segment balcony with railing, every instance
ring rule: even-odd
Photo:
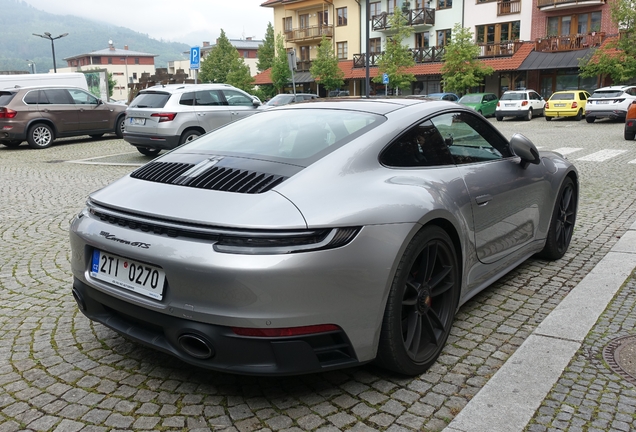
[[[537,39],[535,42],[535,51],[540,52],[560,52],[577,50],[600,46],[606,37],[604,32],[593,32],[589,34],[575,34],[569,35],[551,36]]]
[[[519,14],[521,11],[521,0],[506,0],[502,1],[497,1],[497,15],[499,16],[513,14]]]
[[[478,55],[479,58],[499,57],[511,56],[514,55],[523,44],[523,41],[499,41],[501,42],[485,43],[477,43],[476,45],[480,48],[480,52]]]
[[[290,30],[285,31],[285,42],[297,42],[304,41],[317,40],[321,39],[323,35],[329,38],[333,37],[333,25],[319,25],[315,26],[312,26]]]
[[[407,26],[418,26],[422,25],[431,26],[435,24],[435,8],[422,8],[420,9],[411,9],[399,12],[405,17]],[[395,13],[388,13],[384,12],[379,15],[372,17],[372,27],[374,31],[390,30],[390,17]]]
[[[313,61],[307,60],[298,60],[296,63],[296,71],[301,72],[308,72],[310,69],[312,62]]]
[[[444,46],[435,46],[437,47],[415,48],[409,49],[416,64],[437,62],[441,62],[446,51]],[[354,54],[353,59],[353,68],[365,68],[366,55],[362,53],[360,54]],[[370,67],[378,66],[378,61],[381,57],[383,53],[370,53],[369,55]]]
[[[563,9],[576,8],[599,5],[602,5],[606,3],[606,0],[538,0],[537,5],[538,9],[544,11],[556,9],[562,10]]]

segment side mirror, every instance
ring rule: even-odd
[[[539,164],[541,161],[538,150],[534,144],[525,136],[517,133],[511,138],[510,143],[511,148],[515,155],[519,156],[521,159],[521,164],[522,168],[526,168],[530,163],[535,164]]]
[[[97,106],[98,106],[104,103],[101,99],[97,99]]]
[[[253,99],[252,102],[253,106],[256,107],[260,106],[262,105],[260,101],[256,99]]]

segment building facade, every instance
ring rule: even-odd
[[[111,74],[116,83],[113,92],[113,99],[118,100],[128,100],[128,84],[138,83],[143,73],[147,73],[151,75],[155,73],[155,64],[154,59],[158,55],[129,50],[127,45],[122,49],[116,48],[112,42],[109,42],[109,47],[105,49],[77,55],[63,59],[67,62],[67,67],[63,68],[58,68],[58,72],[75,72],[92,70],[97,69],[104,69]]]

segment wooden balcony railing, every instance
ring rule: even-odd
[[[517,14],[521,12],[521,0],[509,0],[505,1],[497,1],[497,16],[512,14]]]
[[[333,35],[333,25],[323,25],[319,26],[310,26],[310,27],[294,29],[290,31],[285,31],[285,40],[288,42],[292,42],[306,40],[317,39],[321,39],[323,35],[331,38]]]
[[[418,48],[411,48],[410,51],[416,64],[436,62],[441,62],[444,54],[445,54],[445,47],[441,46],[436,47]],[[353,68],[364,68],[366,57],[364,53],[360,54],[354,54],[353,59]],[[370,62],[369,67],[378,66],[378,61],[381,57],[383,53],[370,53],[369,58]]]
[[[310,60],[298,60],[296,64],[296,70],[299,72],[305,72],[309,71],[312,63]]]
[[[522,41],[500,41],[502,42],[488,43],[476,43],[480,48],[480,52],[478,57],[493,57],[512,56],[520,48],[523,43]]]
[[[540,52],[555,52],[570,51],[600,46],[605,38],[605,32],[600,32],[598,33],[594,32],[590,34],[578,34],[555,36],[537,39],[535,42],[535,51]]]
[[[549,9],[555,8],[559,7],[559,9],[563,8],[572,7],[577,7],[587,5],[605,4],[606,0],[549,0],[537,0],[537,7],[540,9],[544,8]]]
[[[406,20],[406,25],[412,26],[417,25],[435,25],[435,9],[431,8],[422,8],[420,9],[411,9],[406,11],[398,12],[403,14]],[[372,27],[374,31],[390,29],[390,18],[393,14],[384,12],[379,15],[372,17]]]

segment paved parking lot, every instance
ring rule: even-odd
[[[71,139],[45,150],[0,148],[0,251],[0,431],[28,430],[93,431],[155,429],[166,430],[334,430],[441,430],[452,420],[543,319],[600,260],[635,219],[636,142],[624,142],[621,123],[560,121],[548,122],[539,117],[529,122],[513,121],[493,122],[509,138],[514,131],[524,133],[543,149],[558,149],[577,165],[581,176],[581,197],[577,226],[569,253],[557,262],[530,260],[464,305],[458,314],[449,342],[436,365],[424,375],[412,379],[393,375],[371,365],[329,373],[287,378],[259,378],[235,376],[197,369],[129,341],[101,325],[89,322],[77,309],[70,293],[68,221],[82,208],[88,194],[122,176],[148,160],[123,141],[114,139]]]

